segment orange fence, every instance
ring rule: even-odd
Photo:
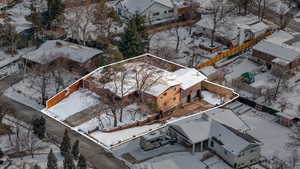
[[[58,103],[71,94],[79,89],[82,85],[82,80],[79,81],[70,86],[66,89],[56,95],[47,101],[46,106],[48,108],[50,108]]]
[[[222,53],[207,61],[195,67],[198,70],[208,66],[210,66],[219,61],[225,58],[233,55],[245,50],[250,47],[252,46],[258,41],[272,34],[272,32],[268,32],[256,38],[241,45],[228,50],[223,53]]]

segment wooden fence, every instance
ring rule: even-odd
[[[205,67],[210,66],[221,60],[225,58],[236,54],[247,49],[248,48],[252,46],[257,42],[262,39],[272,34],[272,32],[268,32],[256,38],[241,45],[228,50],[222,53],[207,61],[197,66],[196,69],[199,70]]]

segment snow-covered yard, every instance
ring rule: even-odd
[[[38,110],[40,110],[44,107],[41,102],[42,98],[41,93],[43,87],[41,77],[37,76],[29,76],[29,77],[22,80],[19,83],[15,84],[9,88],[4,92],[4,95],[14,100],[24,104]],[[46,94],[47,98],[51,98],[53,96],[57,93],[57,86],[56,82],[57,83],[56,79],[52,76],[49,76],[46,81]],[[69,72],[64,71],[64,72],[60,73],[64,80],[64,85],[67,86],[74,82],[78,77],[75,75]],[[64,86],[60,86],[59,91],[65,88],[64,87]]]
[[[189,152],[175,152],[177,153],[173,153],[157,157],[146,161],[142,163],[138,164],[131,168],[136,169],[164,169],[168,168],[173,169],[187,169],[188,166],[188,169],[205,169],[208,167],[211,169],[232,169],[232,168],[222,161],[222,160],[215,156],[203,161],[201,161],[203,154],[204,153],[197,153],[193,154]]]
[[[11,157],[9,158],[6,156],[4,158],[4,164],[0,164],[0,169],[4,168],[8,165],[10,166],[6,169],[17,169],[21,168],[26,169],[30,169],[36,164],[40,166],[42,168],[46,168],[47,162],[47,158],[48,154],[50,151],[52,149],[58,161],[58,165],[59,169],[63,169],[63,158],[60,153],[59,147],[58,147],[52,143],[44,141],[39,140],[36,136],[30,136],[29,140],[33,140],[27,144],[30,145],[34,146],[35,151],[34,152],[34,157],[31,156],[31,154],[21,155],[14,157],[16,146],[15,148],[17,139],[15,134],[11,134],[10,136],[8,135],[1,135],[0,138],[0,146],[3,152],[7,155]],[[6,117],[3,122],[8,125],[12,126],[13,128],[12,129],[13,133],[16,133],[16,130],[19,129],[19,136],[22,142],[20,143],[22,143],[26,140],[22,140],[23,139],[28,138],[26,137],[28,130],[28,129],[24,127],[28,127],[28,125],[9,116],[6,116]],[[22,147],[21,151],[26,149],[26,146]],[[9,165],[9,163],[8,159],[11,160],[11,164]],[[22,167],[25,165],[25,168]]]
[[[202,55],[195,58],[194,65],[196,65],[207,60],[211,57],[212,54],[204,50],[202,50],[198,47],[199,43],[206,43],[210,41],[209,39],[203,37],[199,37],[191,38],[192,34],[189,34],[189,27],[181,27],[177,28],[165,31],[159,32],[151,36],[150,47],[152,53],[157,55],[161,57],[164,57],[162,53],[160,51],[164,48],[168,50],[169,55],[173,55],[170,57],[165,59],[167,59],[183,65],[186,66],[191,66],[192,58],[193,53],[197,53],[197,55]],[[177,40],[178,42],[178,52],[176,52]],[[202,56],[207,56],[205,57],[200,57]],[[194,28],[192,28],[193,32]]]
[[[263,143],[262,148],[262,155],[268,158],[270,158],[275,155],[281,159],[286,160],[290,157],[291,153],[291,151],[286,145],[289,141],[289,135],[291,132],[291,130],[274,122],[272,122],[266,119],[251,112],[241,115],[241,119],[245,121],[250,127],[251,129],[248,133],[253,136],[259,140]]]

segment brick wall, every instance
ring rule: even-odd
[[[172,87],[171,87],[164,92],[160,95],[157,98],[157,104],[158,110],[164,112],[180,104],[181,101],[180,96],[181,95],[180,92],[181,92],[180,85],[176,85]]]

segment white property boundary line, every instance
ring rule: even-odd
[[[229,103],[230,103],[239,97],[239,94],[235,92],[234,91],[233,89],[211,82],[204,80],[205,81],[226,89],[231,90],[235,95],[236,93],[236,97],[227,102],[212,108],[193,114],[193,115],[181,117],[170,122],[168,122],[160,126],[155,129],[136,135],[132,138],[127,139],[120,143],[119,143],[109,146],[106,145],[100,141],[93,138],[88,135],[77,130],[63,122],[48,114],[47,113],[47,107],[44,109],[39,111],[43,112],[42,113],[58,122],[64,126],[67,127],[83,136],[95,143],[103,147],[104,149],[113,154],[112,149],[121,145],[127,143],[132,140],[136,139],[149,133],[160,129],[165,127],[169,124],[192,117],[199,115],[204,113],[221,107]],[[77,83],[81,80],[85,78],[90,76],[101,69],[102,69],[106,67],[121,63],[136,59],[147,56],[150,56],[173,64],[183,68],[189,68],[173,62],[169,61],[165,59],[158,57],[149,53],[145,53],[145,54],[135,57],[123,60],[122,61],[103,66],[98,68],[86,75],[81,78],[70,85],[65,89],[58,93],[54,96],[47,100],[50,100],[55,97],[59,94],[63,92],[68,90],[69,87]]]
[[[63,92],[68,90],[70,86],[72,86],[82,80],[90,76],[100,70],[106,67],[107,67],[121,63],[136,59],[141,58],[146,56],[150,56],[164,61],[178,66],[184,68],[189,68],[184,66],[183,66],[174,62],[169,61],[165,59],[158,57],[149,53],[144,53],[146,54],[142,54],[142,55],[131,58],[126,59],[121,61],[109,64],[98,68],[89,73],[76,81],[63,90],[59,92],[47,100],[46,105],[47,105],[48,101],[56,97],[57,95],[62,93]],[[206,76],[203,73],[199,72],[200,73],[204,76]],[[45,107],[47,108],[47,106]]]

